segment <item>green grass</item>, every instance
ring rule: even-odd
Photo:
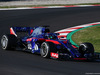
[[[100,3],[83,3],[81,4],[53,4],[41,5],[21,5],[9,6],[0,6],[0,8],[12,8],[25,7],[35,7],[48,6],[65,6],[70,5],[68,6],[73,5],[99,5]]]
[[[72,39],[75,43],[79,45],[81,43],[85,42],[89,42],[93,44],[95,49],[95,52],[99,52],[100,54],[100,24],[99,26],[91,27],[81,30],[77,32],[72,35]]]

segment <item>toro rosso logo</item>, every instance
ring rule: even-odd
[[[51,52],[51,57],[56,58],[58,58],[58,54],[56,53]]]

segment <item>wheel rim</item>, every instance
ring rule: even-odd
[[[3,49],[6,49],[7,48],[8,40],[6,36],[4,35],[1,40],[1,44]]]
[[[48,47],[46,43],[43,43],[41,48],[41,52],[43,57],[46,57],[48,53]]]
[[[43,55],[45,55],[47,51],[47,49],[45,45],[46,44],[43,44],[42,49]]]
[[[84,54],[83,55],[89,54],[88,55],[90,56],[88,57],[93,57],[94,56],[94,52],[89,50],[92,50],[88,48],[85,44],[81,44],[80,47],[82,52],[80,52]]]

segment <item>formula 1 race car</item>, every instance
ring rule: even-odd
[[[67,40],[61,39],[57,37],[60,34],[58,33],[50,33],[50,31],[47,26],[41,26],[37,27],[11,27],[10,30],[10,34],[3,35],[1,39],[1,41],[2,49],[7,50],[20,50],[27,51],[33,53],[37,53],[41,55],[42,57],[47,58],[61,59],[65,59],[72,60],[72,59],[77,60],[89,60],[94,59],[95,54],[94,53],[94,48],[92,44],[90,43],[84,43],[80,44],[79,48],[75,48],[70,42],[71,41]]]

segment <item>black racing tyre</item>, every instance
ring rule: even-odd
[[[79,48],[79,52],[83,55],[81,56],[84,56],[84,54],[90,54],[91,52],[91,57],[95,56],[94,55],[94,48],[92,44],[90,43],[84,43],[80,44]]]
[[[1,39],[1,43],[2,49],[6,50],[15,49],[17,41],[17,37],[15,35],[7,34],[8,35],[3,35]]]
[[[50,58],[50,52],[55,52],[56,51],[55,44],[51,42],[43,42],[41,45],[40,53],[42,57],[46,58]]]

